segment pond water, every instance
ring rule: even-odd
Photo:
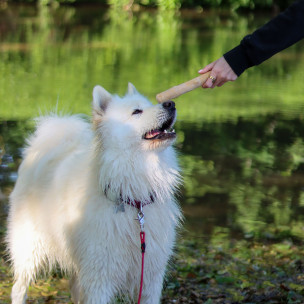
[[[166,12],[149,9],[130,12],[96,6],[56,7],[10,6],[0,8],[0,169],[0,233],[4,232],[8,205],[7,198],[15,182],[22,148],[26,137],[33,129],[32,117],[51,111],[90,114],[91,89],[98,83],[111,92],[123,95],[130,80],[140,92],[155,102],[155,95],[163,90],[197,76],[197,71],[236,45],[242,37],[272,17],[271,13],[263,15],[246,14],[238,15],[223,11],[184,10],[179,13]],[[261,65],[246,72],[235,82],[213,90],[198,89],[176,99],[178,114],[176,147],[180,154],[180,164],[183,169],[184,183],[180,199],[186,217],[185,226],[189,234],[204,237],[223,233],[242,238],[260,237],[274,239],[282,236],[302,239],[304,235],[304,95],[304,43],[300,42]]]

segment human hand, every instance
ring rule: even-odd
[[[210,71],[211,72],[209,77],[207,81],[201,86],[204,88],[213,88],[217,86],[220,87],[224,84],[229,81],[235,81],[238,77],[227,62],[224,57],[222,57],[217,60],[209,64],[202,69],[197,72],[201,74],[202,74],[206,73]]]

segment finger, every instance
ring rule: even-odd
[[[212,76],[216,79],[211,79],[212,84],[211,88],[214,88],[220,85],[223,81],[220,77],[218,77]]]
[[[213,62],[209,64],[202,69],[198,71],[198,73],[203,74],[209,71],[211,71],[215,63],[216,62]]]
[[[212,85],[212,81],[209,77],[205,83],[204,83],[202,87],[205,88],[211,88],[213,84]]]
[[[217,85],[217,83],[215,82],[213,82],[211,87],[210,88],[212,89],[216,87]]]
[[[223,86],[226,82],[227,81],[222,81],[218,83],[217,86],[219,87]]]
[[[207,66],[197,72],[200,74],[203,74],[208,72],[208,71],[212,70],[212,67]]]
[[[216,77],[212,75],[210,75],[206,82],[203,84],[203,88],[213,88],[216,81],[213,80],[217,78]],[[211,78],[213,77],[214,79]]]

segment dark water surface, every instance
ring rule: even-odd
[[[225,12],[183,11],[179,13],[145,10],[127,12],[95,6],[77,7],[36,7],[19,5],[6,7],[0,11],[0,186],[0,232],[4,233],[7,210],[7,198],[15,182],[22,148],[26,137],[33,129],[32,117],[51,110],[89,114],[92,88],[99,83],[112,93],[124,94],[129,80],[133,83],[139,91],[154,101],[156,94],[172,86],[197,76],[197,71],[206,64],[216,59],[239,42],[241,38],[271,17],[270,13],[262,16],[250,14],[238,15]],[[180,200],[186,215],[186,227],[191,235],[206,236],[222,233],[248,238],[261,237],[271,239],[286,237],[303,239],[304,233],[304,84],[304,43],[300,42],[262,65],[246,72],[235,82],[213,90],[196,90],[177,99],[178,121],[176,127],[178,138],[176,145],[181,154],[180,161],[185,181]]]

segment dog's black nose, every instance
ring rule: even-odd
[[[168,110],[175,109],[175,102],[171,101],[166,101],[168,102],[165,102],[162,104],[164,108]]]

